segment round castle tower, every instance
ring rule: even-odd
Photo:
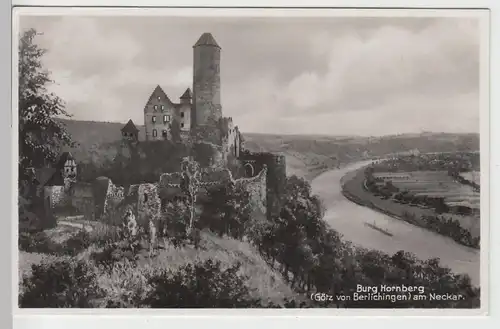
[[[192,128],[209,125],[212,126],[222,117],[222,112],[220,90],[221,85],[220,74],[220,55],[221,49],[215,40],[211,33],[204,33],[199,39],[193,47],[194,60],[193,65],[193,111],[191,111]]]

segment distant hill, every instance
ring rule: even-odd
[[[243,133],[246,148],[253,151],[281,152],[287,157],[287,173],[310,179],[324,171],[354,161],[399,152],[417,149],[421,152],[474,151],[479,150],[479,134],[458,134],[425,132],[420,134],[406,134],[377,137],[300,135],[283,135]],[[71,150],[78,161],[87,162],[93,157],[107,156],[112,152],[108,152],[121,138],[120,130],[125,123],[66,120],[62,120],[79,146]],[[140,140],[144,140],[144,126],[138,125]]]

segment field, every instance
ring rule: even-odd
[[[374,173],[374,177],[381,178],[385,181],[391,181],[394,186],[401,190],[405,190],[413,193],[416,195],[423,195],[433,197],[444,197],[446,203],[451,206],[456,205],[463,205],[479,209],[480,193],[474,191],[472,187],[459,183],[449,176],[446,171],[417,171],[413,172],[396,173],[384,172],[380,172]]]
[[[432,193],[440,195],[445,195],[451,200],[464,200],[469,197],[474,198],[476,196],[469,187],[453,182],[445,173],[439,172],[416,172],[411,175],[408,173],[377,173],[377,177],[382,177],[390,179],[396,187],[410,189],[428,195]],[[395,216],[402,219],[405,213],[409,213],[419,218],[423,216],[436,216],[434,209],[398,203],[390,199],[383,199],[366,190],[364,186],[365,181],[364,168],[354,172],[350,178],[345,180],[342,187],[345,195],[358,203],[377,210],[391,216]],[[442,217],[452,218],[458,220],[463,228],[468,230],[474,238],[480,235],[480,220],[472,216],[461,216],[449,214],[443,214]]]
[[[475,183],[479,185],[480,185],[480,173],[477,171],[473,171],[469,172],[466,172],[460,173],[460,176],[467,180]]]

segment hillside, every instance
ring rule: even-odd
[[[200,250],[188,245],[177,249],[169,244],[166,249],[159,252],[158,256],[152,259],[141,257],[137,267],[129,267],[126,262],[118,262],[111,272],[99,268],[90,257],[90,253],[99,249],[94,245],[76,255],[76,259],[83,259],[91,266],[95,268],[98,278],[99,286],[107,292],[105,300],[122,300],[127,292],[136,289],[143,289],[143,276],[152,270],[164,269],[177,270],[183,265],[201,263],[210,259],[214,261],[220,261],[224,267],[229,267],[237,263],[242,264],[239,273],[246,278],[245,283],[250,290],[253,297],[260,298],[266,302],[272,302],[276,304],[282,304],[284,299],[303,300],[304,297],[294,292],[279,273],[268,265],[255,248],[247,243],[229,238],[221,238],[209,232],[202,232]],[[31,264],[52,263],[59,260],[68,259],[66,256],[19,251],[19,278],[31,276]],[[62,226],[58,227],[47,233],[54,237],[64,235],[68,238],[72,236],[66,232]],[[22,279],[19,283],[20,291],[23,292]],[[75,234],[79,230],[74,230]]]
[[[459,134],[437,133],[407,134],[378,137],[334,136],[299,135],[283,135],[243,133],[246,148],[253,151],[281,152],[287,157],[287,173],[290,175],[294,174],[309,180],[326,170],[358,160],[392,153],[418,149],[422,152],[433,152],[463,150],[479,150],[479,134]],[[120,129],[125,125],[122,123],[63,120],[74,140],[78,142],[79,146],[71,150],[78,161],[87,162],[92,158],[107,156],[114,143],[121,139]],[[140,130],[139,139],[144,141],[144,131],[143,126],[136,126]]]

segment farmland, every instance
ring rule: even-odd
[[[446,171],[372,172],[373,168],[369,166],[356,171],[350,178],[345,180],[342,187],[344,195],[352,201],[371,208],[388,215],[428,229],[450,237],[462,244],[473,247],[479,248],[480,227],[479,208],[479,193],[475,192],[473,188],[455,181]]]
[[[460,183],[456,181],[445,171],[414,171],[412,172],[395,173],[389,172],[378,172],[373,174],[379,185],[383,185],[390,181],[395,187],[402,191],[405,190],[417,196],[438,197],[443,197],[446,204],[450,206],[465,205],[471,208],[475,208],[479,209],[480,194],[471,187]]]
[[[464,172],[460,173],[460,176],[466,180],[470,181],[478,185],[480,185],[480,175],[479,171],[472,171],[468,172]]]

